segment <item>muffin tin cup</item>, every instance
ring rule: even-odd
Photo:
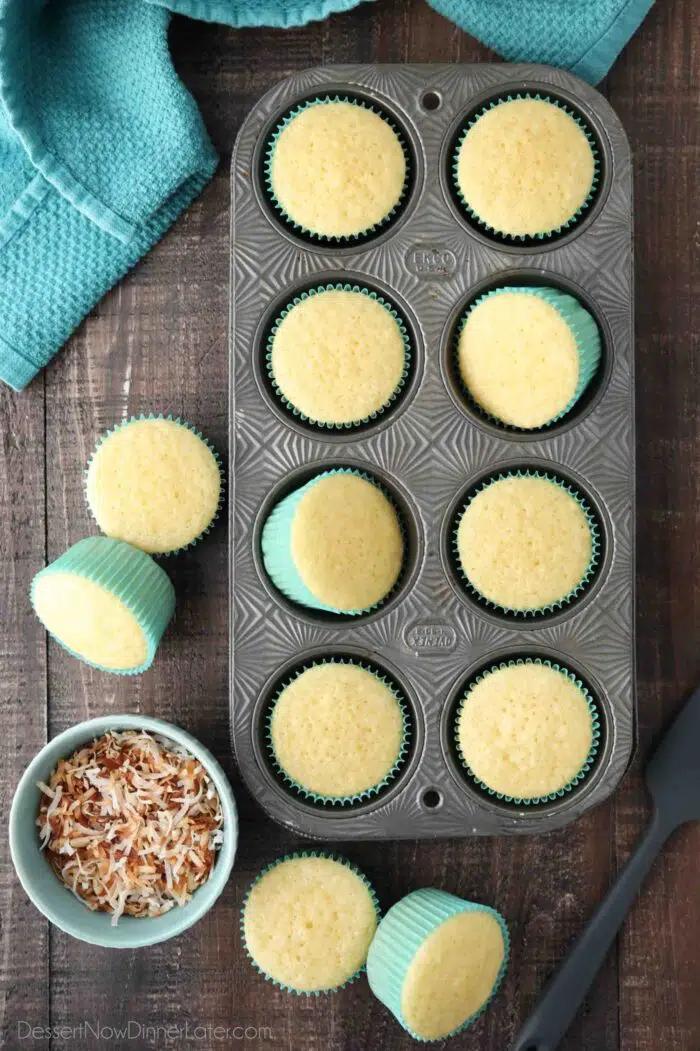
[[[597,704],[585,684],[570,669],[548,659],[527,657],[500,662],[480,672],[468,686],[458,706],[455,717],[453,730],[457,752],[467,775],[476,787],[490,796],[504,803],[530,807],[552,802],[564,797],[583,781],[590,771],[598,753],[600,745],[601,729],[600,717]],[[591,715],[592,735],[591,745],[584,764],[574,777],[559,789],[545,795],[526,798],[509,796],[495,790],[477,777],[470,767],[459,746],[458,733],[459,720],[472,688],[493,672],[506,668],[527,665],[540,665],[562,673],[579,689],[585,698]]]
[[[294,232],[302,235],[315,243],[341,247],[355,244],[383,232],[397,217],[405,202],[411,175],[411,158],[402,132],[390,115],[378,104],[374,104],[354,94],[323,94],[300,101],[283,116],[268,139],[264,152],[265,193],[279,219]],[[277,140],[289,123],[302,112],[312,107],[330,103],[348,103],[366,109],[380,117],[389,125],[396,135],[404,155],[405,166],[404,183],[399,197],[392,209],[379,221],[351,235],[325,235],[309,229],[296,221],[284,209],[276,197],[273,189],[271,170]]]
[[[223,506],[225,477],[220,456],[214,447],[208,440],[195,426],[180,418],[172,415],[148,413],[130,417],[120,422],[110,429],[101,434],[88,462],[83,479],[83,488],[86,504],[93,521],[100,527],[91,506],[88,494],[88,480],[90,468],[96,455],[103,444],[116,433],[139,421],[148,420],[163,420],[175,423],[189,431],[202,441],[210,451],[214,459],[218,470],[220,486],[217,506],[210,522],[197,536],[187,543],[177,548],[164,552],[148,553],[154,558],[162,558],[178,554],[198,544],[212,529],[219,516]]]
[[[478,297],[469,307],[459,322],[456,330],[453,349],[455,373],[459,378],[465,396],[478,412],[497,425],[531,433],[549,427],[565,417],[576,405],[597,373],[601,359],[601,339],[596,322],[586,309],[572,296],[553,288],[526,286],[506,286],[489,291]],[[461,374],[459,359],[459,340],[472,312],[487,299],[507,293],[525,294],[538,298],[550,305],[569,328],[575,340],[579,367],[578,381],[574,394],[561,411],[534,427],[525,427],[508,423],[484,408],[471,393]]]
[[[471,118],[459,136],[454,151],[452,162],[452,177],[454,189],[464,211],[475,224],[489,236],[523,245],[536,245],[558,236],[572,228],[583,219],[591,206],[598,190],[601,176],[600,165],[600,153],[596,140],[583,116],[573,107],[554,96],[547,94],[523,92],[513,92],[504,96],[500,95],[483,104]],[[590,190],[584,202],[568,220],[556,227],[533,234],[512,234],[495,228],[481,218],[471,206],[464,196],[460,188],[458,178],[458,166],[460,151],[468,133],[481,117],[498,105],[516,100],[529,99],[548,102],[556,106],[573,118],[584,133],[592,152],[594,169]]]
[[[261,542],[264,567],[274,586],[293,602],[308,608],[342,616],[357,617],[369,614],[378,609],[388,601],[399,586],[405,570],[406,552],[405,528],[401,516],[390,495],[371,474],[351,468],[338,468],[320,473],[300,488],[281,500],[272,510],[262,530]],[[338,609],[322,602],[315,596],[304,582],[294,563],[291,548],[291,533],[293,520],[298,506],[305,494],[323,479],[338,474],[350,474],[363,479],[379,489],[390,503],[396,514],[401,532],[404,552],[402,565],[394,585],[380,601],[366,608],[350,610]]]
[[[427,888],[411,892],[390,908],[381,921],[369,950],[367,968],[368,980],[373,993],[390,1011],[413,1038],[422,1042],[433,1042],[451,1037],[469,1028],[485,1011],[498,991],[507,969],[510,953],[510,936],[505,920],[494,908],[462,899],[439,889]],[[404,1017],[402,1009],[402,991],[404,982],[412,961],[427,938],[449,919],[464,912],[479,912],[488,914],[498,922],[504,940],[504,959],[488,998],[478,1010],[449,1033],[431,1040],[421,1036],[411,1029]]]
[[[583,495],[570,483],[552,473],[526,469],[505,471],[481,481],[472,491],[459,513],[453,526],[452,545],[454,560],[466,592],[473,600],[485,608],[505,615],[509,617],[522,619],[542,617],[559,612],[585,592],[591,584],[601,561],[602,548],[601,533],[593,512]],[[458,529],[464,514],[476,496],[494,484],[512,478],[538,478],[557,486],[574,498],[585,515],[591,534],[591,555],[589,563],[579,583],[560,599],[539,607],[527,608],[515,608],[497,603],[483,595],[470,580],[461,565],[458,549]]]
[[[337,282],[317,286],[301,293],[293,298],[280,313],[274,321],[267,340],[265,355],[266,370],[271,386],[283,406],[302,421],[319,428],[335,431],[348,431],[365,426],[372,421],[380,419],[402,394],[412,367],[412,351],[410,339],[404,320],[393,305],[377,292],[360,285]],[[316,294],[331,290],[353,292],[367,296],[384,307],[396,323],[402,338],[404,347],[404,365],[398,384],[384,403],[370,414],[355,420],[339,423],[320,421],[305,414],[284,395],[276,381],[272,365],[273,341],[281,323],[293,308]]]
[[[135,675],[147,670],[152,663],[161,638],[173,615],[175,608],[175,592],[172,584],[163,569],[146,553],[124,542],[105,537],[90,537],[78,542],[52,563],[37,574],[32,582],[30,598],[35,609],[35,591],[38,580],[56,573],[68,573],[92,581],[120,600],[138,622],[147,641],[147,656],[142,665],[127,669],[117,669],[93,663],[64,644],[58,636],[53,636],[63,648],[83,662],[99,670],[122,675]]]
[[[345,857],[332,852],[311,850],[289,853],[268,864],[251,883],[247,889],[241,909],[240,922],[241,939],[245,953],[255,970],[264,978],[278,988],[299,996],[320,996],[340,990],[356,981],[366,970],[366,964],[361,967],[352,975],[339,985],[320,990],[301,990],[283,983],[267,973],[257,964],[248,947],[245,932],[245,910],[252,891],[258,882],[270,871],[284,862],[298,858],[321,858],[335,861],[343,865],[358,876],[369,892],[375,911],[378,924],[381,918],[381,911],[376,893],[368,878],[361,870]]]
[[[370,663],[358,659],[330,658],[312,660],[306,663],[287,679],[278,690],[266,719],[266,741],[270,762],[280,779],[303,798],[315,803],[330,804],[345,809],[373,798],[393,782],[405,766],[410,744],[410,733],[407,708],[406,703],[397,685],[382,671]],[[277,758],[273,747],[271,728],[275,708],[283,691],[310,668],[326,664],[342,664],[356,666],[370,672],[391,691],[400,710],[402,721],[402,737],[397,756],[392,766],[378,782],[358,792],[348,795],[336,796],[320,794],[306,787],[297,781],[286,771]]]

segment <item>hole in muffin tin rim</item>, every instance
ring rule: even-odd
[[[275,669],[262,686],[252,712],[250,729],[253,751],[258,769],[267,786],[281,802],[306,816],[313,815],[320,818],[341,819],[351,818],[377,810],[406,789],[415,778],[421,762],[425,739],[425,729],[421,706],[414,689],[403,673],[382,655],[378,658],[374,650],[340,643],[313,647],[300,652]],[[408,744],[409,750],[408,757],[394,778],[377,794],[345,807],[329,804],[321,805],[305,798],[284,783],[274,769],[265,744],[266,736],[264,722],[267,711],[277,691],[297,670],[317,660],[350,659],[370,666],[385,674],[397,687],[407,707],[412,724],[412,734]]]
[[[581,422],[595,411],[607,391],[614,367],[615,351],[612,332],[604,312],[593,296],[577,283],[558,273],[539,268],[511,268],[492,274],[475,284],[450,312],[441,337],[440,350],[440,369],[445,387],[459,411],[463,412],[475,426],[501,439],[520,442],[542,442],[579,426]],[[519,286],[552,288],[573,296],[593,317],[601,336],[601,359],[598,370],[577,402],[564,417],[549,425],[531,430],[512,429],[489,419],[470,403],[461,383],[454,360],[454,342],[458,324],[472,304],[483,295],[498,288]]]
[[[292,244],[305,250],[326,255],[337,253],[343,257],[365,251],[392,238],[413,212],[420,197],[424,181],[425,167],[422,147],[409,113],[394,100],[375,90],[342,82],[324,83],[314,89],[303,91],[276,108],[272,116],[266,120],[258,135],[254,148],[251,166],[251,174],[256,201],[271,225]],[[276,211],[265,189],[263,173],[266,148],[270,137],[281,120],[288,112],[303,102],[329,95],[358,99],[386,113],[403,135],[407,150],[409,167],[408,184],[397,215],[374,233],[359,237],[356,241],[340,244],[332,240],[315,240],[295,231]]]
[[[473,804],[500,819],[509,818],[513,821],[557,817],[570,810],[578,810],[596,792],[607,772],[614,750],[614,742],[617,732],[613,705],[598,679],[581,664],[550,645],[511,645],[494,650],[476,660],[461,673],[447,694],[440,722],[440,742],[446,765],[454,781]],[[575,674],[589,690],[597,707],[600,723],[600,747],[593,761],[592,769],[578,784],[555,801],[526,805],[501,801],[473,783],[460,758],[454,735],[455,718],[459,702],[470,682],[481,672],[493,666],[507,661],[528,658],[537,658],[559,664]]]
[[[402,297],[382,280],[356,271],[324,270],[288,287],[267,306],[256,327],[252,343],[252,361],[253,373],[258,390],[269,408],[284,425],[304,436],[320,442],[339,444],[355,442],[374,435],[388,427],[408,408],[421,385],[424,363],[424,342],[422,330],[414,313]],[[329,284],[357,285],[379,295],[396,309],[407,329],[411,354],[410,368],[403,387],[389,406],[375,418],[361,425],[344,428],[323,427],[303,421],[285,406],[272,387],[265,365],[265,355],[268,336],[275,320],[283,309],[296,297],[309,290]]]
[[[612,562],[614,550],[613,527],[605,504],[596,489],[576,472],[553,460],[521,457],[516,459],[500,460],[493,463],[487,471],[483,469],[469,477],[450,502],[443,517],[440,529],[440,556],[443,570],[458,598],[470,609],[483,618],[500,627],[508,625],[520,631],[534,631],[551,627],[579,614],[598,594],[607,579]],[[600,529],[601,555],[593,580],[580,596],[556,611],[529,617],[517,616],[489,608],[472,597],[460,577],[452,550],[453,525],[457,514],[466,501],[467,495],[482,482],[492,477],[519,470],[545,472],[572,484],[591,506]]]
[[[363,461],[348,457],[338,456],[309,462],[285,473],[269,490],[259,507],[254,520],[252,539],[254,564],[259,577],[268,594],[279,607],[296,618],[314,626],[346,633],[354,627],[360,627],[381,619],[397,606],[414,586],[419,575],[425,556],[424,525],[412,497],[402,483],[391,474],[371,461]],[[265,569],[262,556],[261,540],[264,523],[277,502],[316,476],[327,472],[345,468],[356,470],[373,478],[387,491],[401,514],[406,546],[405,564],[397,586],[387,599],[376,609],[366,614],[353,615],[315,610],[296,604],[275,588]]]
[[[610,191],[613,167],[612,150],[606,130],[597,116],[578,96],[556,85],[530,80],[504,83],[497,90],[492,86],[471,98],[468,104],[451,124],[445,135],[440,154],[440,183],[445,200],[463,228],[477,240],[493,249],[516,255],[534,255],[554,250],[574,240],[592,224],[602,211]],[[460,133],[481,108],[490,101],[525,93],[546,95],[564,103],[574,111],[580,113],[591,132],[599,149],[599,182],[593,202],[573,225],[559,233],[541,240],[533,238],[524,243],[510,243],[488,233],[469,218],[457,195],[452,178],[452,162]]]

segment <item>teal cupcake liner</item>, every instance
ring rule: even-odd
[[[269,137],[264,149],[263,172],[265,191],[279,219],[294,232],[320,244],[328,244],[341,246],[350,245],[383,232],[396,218],[403,208],[406,201],[411,171],[411,161],[404,135],[394,120],[378,105],[373,105],[361,98],[346,95],[326,94],[301,102],[288,111],[278,123]],[[331,103],[348,103],[368,110],[383,119],[395,133],[404,154],[405,166],[404,182],[400,196],[393,208],[382,220],[362,230],[348,236],[325,235],[309,229],[295,221],[293,217],[285,210],[276,198],[272,184],[272,162],[277,140],[289,123],[303,111],[317,105],[325,105]]]
[[[210,522],[197,536],[186,544],[166,552],[146,553],[157,559],[178,554],[196,545],[205,536],[210,533],[222,510],[224,497],[225,476],[221,459],[217,451],[205,436],[194,426],[178,416],[151,413],[141,414],[124,419],[101,434],[91,455],[83,477],[83,490],[88,510],[95,523],[99,526],[88,497],[88,479],[91,466],[96,455],[103,444],[117,432],[136,422],[147,420],[164,420],[175,423],[192,433],[203,442],[211,453],[218,469],[220,484],[217,506]]]
[[[173,615],[175,608],[175,592],[172,584],[163,569],[147,554],[125,542],[105,537],[90,537],[78,542],[52,563],[34,576],[29,596],[36,613],[35,596],[37,582],[44,576],[59,572],[74,574],[100,585],[121,601],[137,620],[146,637],[148,649],[146,661],[139,666],[127,669],[116,669],[100,665],[88,660],[63,643],[57,635],[51,634],[66,651],[83,662],[99,670],[122,675],[140,674],[151,666],[161,638]]]
[[[504,919],[495,909],[465,900],[441,890],[427,888],[411,892],[390,908],[381,921],[370,947],[367,964],[367,974],[370,987],[375,996],[388,1008],[407,1032],[416,1040],[427,1043],[448,1038],[470,1027],[485,1011],[500,987],[507,968],[510,952],[510,936]],[[416,954],[427,938],[447,920],[461,912],[485,912],[497,920],[504,940],[504,959],[489,996],[480,1008],[457,1027],[448,1033],[435,1038],[426,1038],[412,1030],[403,1015],[401,1004],[403,986],[410,966]]]
[[[518,619],[540,618],[560,611],[586,591],[592,582],[599,566],[602,553],[602,545],[599,525],[593,511],[579,491],[573,485],[553,474],[535,470],[516,470],[501,472],[482,481],[470,494],[454,521],[452,532],[452,555],[461,581],[470,597],[480,605],[484,607]],[[491,485],[509,478],[538,478],[556,485],[574,498],[583,511],[589,526],[591,535],[591,557],[587,568],[580,582],[570,591],[559,599],[543,606],[524,609],[514,608],[496,603],[481,593],[470,580],[462,567],[458,546],[458,532],[462,517],[476,496]]]
[[[348,808],[355,804],[371,798],[392,782],[400,772],[406,761],[410,738],[410,730],[407,705],[403,696],[393,681],[375,666],[368,662],[357,659],[332,658],[310,661],[293,673],[277,690],[266,718],[266,744],[268,756],[276,773],[287,785],[304,798],[312,802],[333,805],[339,808]],[[360,667],[374,675],[378,679],[390,690],[400,709],[403,727],[403,733],[398,754],[392,767],[378,783],[358,793],[342,796],[330,796],[317,793],[307,788],[292,777],[284,768],[277,758],[272,741],[272,721],[277,703],[282,693],[308,669],[324,664],[342,664]]]
[[[366,875],[356,866],[346,858],[333,852],[308,850],[292,852],[277,859],[264,867],[258,875],[249,885],[245,894],[240,914],[240,929],[243,948],[254,969],[264,978],[278,988],[296,995],[309,997],[323,995],[335,992],[355,982],[366,971],[366,963],[352,975],[339,985],[317,990],[301,990],[283,983],[269,974],[260,967],[248,948],[245,932],[245,913],[247,904],[254,887],[270,870],[283,863],[297,858],[322,858],[335,861],[343,865],[360,878],[370,895],[378,924],[381,918],[381,912],[376,892]]]
[[[601,175],[600,154],[598,144],[585,119],[574,109],[558,99],[546,94],[526,92],[517,92],[493,99],[481,107],[472,117],[459,136],[454,150],[451,168],[453,185],[460,203],[473,222],[488,234],[509,243],[520,244],[528,244],[546,241],[570,229],[579,223],[592,204],[599,186]],[[460,189],[458,177],[458,162],[462,146],[468,133],[478,120],[490,110],[504,103],[522,99],[544,101],[558,107],[576,122],[585,135],[593,155],[594,170],[590,189],[586,199],[573,215],[564,223],[554,228],[534,234],[512,234],[495,228],[482,219],[472,208]]]
[[[267,339],[265,354],[265,365],[268,378],[275,393],[287,410],[303,422],[325,430],[351,430],[365,425],[381,417],[399,398],[406,384],[412,365],[412,347],[406,323],[393,304],[378,293],[360,285],[337,282],[314,287],[293,298],[276,317]],[[397,324],[404,344],[404,366],[399,382],[387,401],[379,408],[368,415],[356,420],[339,424],[320,421],[306,415],[287,399],[277,383],[274,374],[272,364],[272,355],[274,339],[281,324],[293,308],[314,295],[333,290],[353,292],[367,296],[384,307]]]
[[[479,296],[468,308],[458,322],[453,342],[453,363],[462,391],[472,406],[483,416],[503,429],[519,433],[532,433],[550,427],[567,415],[577,403],[598,371],[602,350],[601,335],[596,321],[574,296],[549,287],[503,286]],[[579,374],[577,386],[573,396],[562,410],[546,422],[536,427],[527,428],[507,423],[483,407],[472,394],[463,379],[459,361],[459,340],[472,312],[487,299],[505,293],[524,294],[539,298],[552,306],[571,331],[576,343],[579,365]]]
[[[366,615],[383,606],[398,589],[405,571],[406,549],[405,528],[401,513],[389,492],[370,474],[351,468],[340,468],[321,472],[304,485],[279,501],[271,511],[262,529],[261,544],[264,567],[272,583],[291,601],[312,609],[344,616],[357,616]],[[291,528],[295,512],[305,493],[323,479],[338,474],[351,474],[368,481],[382,492],[389,501],[397,516],[402,536],[404,551],[404,560],[396,582],[390,591],[378,602],[368,608],[352,610],[340,610],[319,601],[304,582],[294,564],[291,551]]]
[[[577,675],[565,666],[547,659],[537,658],[519,658],[498,663],[479,673],[469,684],[459,703],[454,720],[454,737],[458,755],[469,777],[478,788],[500,801],[519,806],[535,806],[553,802],[564,797],[574,788],[583,781],[590,771],[600,747],[601,735],[601,724],[599,708],[587,687]],[[546,667],[564,674],[580,690],[586,701],[591,715],[592,725],[592,743],[587,757],[580,771],[563,787],[546,795],[527,798],[512,797],[495,791],[477,777],[469,766],[460,748],[458,734],[460,716],[472,688],[493,672],[507,668],[532,664]]]

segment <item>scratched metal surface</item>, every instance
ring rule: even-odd
[[[609,105],[593,88],[559,70],[527,65],[332,66],[304,71],[279,84],[257,104],[241,129],[232,161],[230,507],[231,736],[240,770],[254,796],[272,817],[306,835],[327,840],[442,837],[547,831],[564,825],[607,797],[619,782],[631,758],[635,739],[633,295],[631,167],[626,135]],[[600,190],[585,220],[560,239],[533,249],[491,242],[466,222],[452,196],[447,173],[451,142],[467,114],[485,99],[523,90],[550,92],[580,111],[599,140],[603,170]],[[600,573],[582,600],[543,620],[508,622],[476,606],[459,586],[449,554],[448,522],[462,495],[483,475],[516,465],[551,470],[573,481],[591,501],[603,528],[604,550]],[[413,158],[414,178],[404,211],[382,236],[350,248],[307,245],[277,221],[266,200],[260,177],[262,145],[279,116],[299,100],[328,91],[374,99],[403,129]],[[452,328],[468,301],[482,288],[522,281],[552,283],[575,293],[595,315],[605,341],[601,378],[573,413],[552,429],[532,435],[500,430],[466,408],[449,366]],[[276,310],[305,288],[339,278],[386,293],[408,321],[414,340],[415,367],[406,392],[393,410],[363,432],[316,432],[281,411],[267,388],[262,365],[266,328]],[[503,804],[471,787],[453,751],[451,721],[456,701],[474,671],[498,659],[531,655],[553,658],[578,672],[594,692],[603,716],[603,744],[592,773],[558,802],[529,808]],[[358,656],[386,670],[405,692],[413,723],[412,748],[401,775],[375,798],[345,811],[303,801],[279,780],[265,755],[265,714],[275,687],[296,667],[318,656]],[[292,606],[266,579],[259,553],[260,525],[273,500],[329,466],[361,466],[389,489],[405,515],[409,555],[399,591],[379,610],[367,618],[334,618]],[[427,91],[438,93],[439,108],[427,111],[423,103]]]

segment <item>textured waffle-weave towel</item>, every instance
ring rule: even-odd
[[[161,236],[210,179],[218,160],[193,100],[174,71],[166,44],[170,9],[197,18],[240,26],[267,24],[286,28],[353,7],[361,0],[129,0],[0,0],[0,379],[20,391],[52,357],[91,308]],[[563,64],[592,80],[600,78],[653,0],[431,0],[434,7],[507,57]]]

